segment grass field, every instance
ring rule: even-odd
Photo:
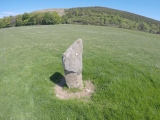
[[[105,27],[73,25],[55,25],[53,26],[38,26],[16,27],[4,29],[0,29],[0,120],[108,120],[160,120],[160,36],[136,31]],[[95,91],[88,103],[78,99],[61,100],[56,97],[53,89],[54,83],[49,79],[53,74],[57,72],[64,75],[61,60],[62,54],[77,38],[82,38],[84,46],[83,59],[83,80],[91,80],[95,86]]]

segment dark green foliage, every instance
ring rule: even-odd
[[[149,18],[131,13],[123,11],[113,9],[102,7],[81,7],[77,8],[66,9],[65,12],[66,13],[62,16],[59,16],[57,12],[39,12],[25,13],[22,15],[18,15],[14,17],[10,16],[11,17],[6,17],[0,20],[0,28],[2,28],[14,26],[18,26],[35,25],[48,25],[61,24],[59,23],[66,24],[76,24],[91,25],[106,26],[117,27],[121,28],[138,30],[151,33],[158,34],[160,33],[160,21],[159,21]]]
[[[39,12],[33,12],[35,13],[31,13],[31,17],[35,18],[36,24],[37,25],[41,25],[42,23],[43,18],[45,13],[41,12],[43,13]]]
[[[12,27],[11,26],[11,17],[5,17],[2,19],[0,19],[0,28]]]
[[[61,23],[64,24],[68,24],[68,19],[67,21],[68,17],[64,15],[63,15],[61,19]]]
[[[54,24],[60,24],[61,22],[61,18],[58,14],[57,12],[53,12],[52,14],[54,18]]]
[[[32,18],[29,13],[24,13],[22,16],[23,25],[35,25],[36,24],[36,20],[33,16]]]
[[[62,17],[64,18],[63,21],[64,23],[75,24],[85,24],[83,25],[89,24],[93,25],[110,26],[123,28],[130,29],[135,29],[147,32],[154,33],[159,33],[160,23],[160,21],[154,20],[150,18],[145,17],[131,13],[123,11],[116,10],[108,8],[102,7],[85,7],[81,8],[73,8],[66,10],[66,14]]]
[[[61,19],[57,12],[49,13],[51,12],[46,12],[44,15],[42,22],[42,24],[46,25],[55,24],[59,24],[61,21]]]
[[[0,19],[0,28],[5,28],[5,24],[3,20],[4,19]]]
[[[23,15],[17,15],[16,18],[16,24],[14,25],[18,26],[22,26],[23,25],[22,16]]]
[[[138,27],[140,31],[141,30],[144,31],[148,31],[149,26],[144,22],[143,22],[141,23],[140,23]]]
[[[37,12],[33,13],[25,13],[22,15],[13,16],[2,18],[4,19],[0,19],[0,28],[10,27],[15,26],[19,26],[34,25],[42,25],[42,24],[46,25],[53,24],[57,24],[61,23],[61,18],[58,14],[57,12],[48,12],[44,13],[39,12],[35,13]]]
[[[53,18],[54,19],[51,13],[47,12],[47,14],[46,12],[43,18],[42,23],[45,25],[54,24]]]
[[[33,17],[30,18],[28,23],[30,24],[28,25],[35,25],[36,23],[36,19]]]
[[[22,15],[22,19],[23,21],[29,19],[30,17],[31,16],[27,13],[25,13]]]

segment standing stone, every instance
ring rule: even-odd
[[[63,65],[65,74],[65,78],[67,86],[70,88],[78,88],[82,89],[84,86],[83,87],[82,74],[82,56],[83,48],[83,44],[81,39],[76,40],[68,49],[67,49],[65,53],[63,53],[62,60]]]

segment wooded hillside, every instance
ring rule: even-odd
[[[65,11],[66,14],[63,17],[63,19],[65,19],[64,23],[73,24],[86,24],[106,26],[110,26],[124,28],[131,29],[135,29],[147,32],[154,33],[160,33],[160,21],[159,21],[149,18],[131,13],[123,11],[117,10],[112,9],[103,7],[86,7],[82,8],[73,8]]]
[[[102,7],[78,7],[80,8],[62,9],[55,11],[50,9],[42,10],[30,13],[25,13],[22,15],[13,16],[5,17],[2,19],[0,19],[0,28],[3,28],[15,26],[35,25],[44,25],[63,24],[76,24],[91,25],[108,26],[129,29],[139,30],[151,33],[160,34],[160,21],[159,21],[149,18],[132,13],[127,12],[108,8]]]

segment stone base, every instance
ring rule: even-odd
[[[82,74],[73,73],[69,73],[65,75],[65,77],[66,83],[69,88],[76,88],[83,89],[84,87],[82,79]]]

